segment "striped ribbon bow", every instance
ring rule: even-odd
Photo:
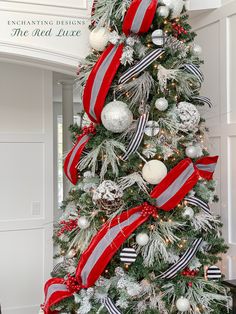
[[[166,211],[169,211],[176,207],[196,184],[201,177],[207,180],[211,180],[215,169],[218,158],[218,155],[213,157],[204,157],[200,159],[194,164],[190,158],[187,158],[183,160],[167,174],[167,176],[155,187],[151,193],[151,197],[156,199],[157,207],[162,209]]]
[[[204,76],[200,69],[195,65],[193,64],[185,64],[181,67],[184,69],[188,72],[192,74],[197,78],[200,83],[202,83],[204,80]]]
[[[102,300],[102,304],[106,307],[107,311],[111,314],[121,314],[121,313],[115,305],[110,297],[107,297]]]
[[[94,123],[101,124],[101,113],[104,106],[105,100],[111,85],[120,65],[120,61],[123,52],[124,44],[115,45],[111,45],[104,51],[95,65],[89,76],[84,89],[83,98],[83,104],[85,112]],[[158,2],[157,0],[133,0],[125,16],[123,24],[123,31],[125,35],[132,33],[138,34],[148,31],[155,15]]]

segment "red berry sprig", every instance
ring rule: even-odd
[[[73,219],[72,221],[72,219],[68,221],[64,221],[64,220],[59,223],[59,224],[63,226],[61,228],[58,232],[57,235],[58,237],[65,233],[67,230],[68,232],[73,230],[78,227],[77,221],[78,221],[77,219]]]
[[[77,280],[77,279],[69,274],[67,276],[67,280],[65,281],[65,285],[66,284],[68,288],[71,293],[74,293],[80,290],[81,290],[81,285]]]
[[[177,37],[182,34],[187,35],[188,33],[184,28],[184,27],[179,24],[175,22],[173,22],[172,25],[172,27],[175,33],[176,38]]]
[[[92,123],[88,126],[83,127],[83,132],[84,136],[85,134],[89,135],[87,134],[91,134],[95,135],[96,133],[96,129],[93,123]]]
[[[152,217],[156,219],[158,217],[157,212],[157,207],[150,204],[146,202],[142,205],[142,216],[146,216],[144,217],[150,216],[154,216]]]
[[[189,277],[194,277],[198,275],[199,271],[197,270],[190,270],[189,268],[185,268],[181,273],[181,275]]]

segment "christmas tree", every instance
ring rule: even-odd
[[[193,42],[196,34],[191,31],[183,0],[124,0],[97,0],[93,7],[90,39],[91,53],[80,62],[77,83],[81,89],[84,111],[82,125],[71,125],[74,146],[63,161],[65,174],[74,186],[62,206],[63,213],[55,229],[54,239],[61,249],[57,257],[63,257],[63,261],[54,268],[51,279],[45,284],[45,302],[42,308],[45,313],[123,313],[167,314],[172,313],[229,313],[229,297],[221,282],[222,273],[216,265],[227,248],[221,236],[221,220],[211,212],[210,205],[218,200],[215,193],[216,183],[212,180],[218,157],[209,155],[206,145],[206,124],[199,112],[199,106],[212,106],[210,100],[201,94],[201,86],[204,78],[200,68],[201,62],[201,47]]]

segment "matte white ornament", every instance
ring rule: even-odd
[[[200,45],[196,44],[194,44],[192,48],[192,51],[194,55],[199,56],[202,54],[202,47]]]
[[[136,237],[136,241],[138,245],[143,246],[147,245],[149,241],[149,236],[145,233],[139,233]]]
[[[87,218],[83,216],[82,216],[78,218],[78,223],[77,221],[78,226],[82,229],[86,229],[88,228],[90,224]]]
[[[103,51],[107,45],[109,40],[110,33],[106,28],[100,27],[102,28],[96,28],[90,33],[89,40],[90,46],[94,49],[99,51]]]
[[[183,297],[182,297],[178,299],[176,303],[176,306],[179,311],[182,312],[188,311],[190,308],[190,304],[189,300]]]
[[[148,121],[147,125],[146,126],[145,131],[144,131],[146,135],[152,137],[152,136],[156,136],[159,133],[160,129],[159,125],[157,121]]]
[[[152,41],[155,45],[160,46],[162,46],[164,43],[163,31],[162,29],[159,29],[155,30],[152,34]]]
[[[188,146],[185,151],[187,157],[194,159],[192,158],[197,158],[199,154],[199,149],[197,147],[193,146]]]
[[[168,7],[166,6],[159,6],[157,10],[158,14],[162,17],[167,18],[169,15],[170,11]]]
[[[165,111],[168,107],[168,100],[167,102],[166,98],[158,98],[155,103],[156,110],[157,109],[160,111]]]
[[[155,185],[153,184],[157,184],[161,182],[167,174],[167,169],[164,163],[158,160],[151,160],[145,164],[142,170],[142,175],[144,179],[145,180],[149,183]]]
[[[116,101],[111,102],[105,106],[102,112],[101,116],[102,122],[105,128],[110,131],[116,133],[120,133],[126,130],[131,124],[133,120],[133,115],[129,108],[128,107],[124,102],[118,101],[114,100]]]
[[[186,206],[182,215],[184,217],[188,217],[192,219],[193,218],[195,213],[194,214],[194,210],[190,207]]]

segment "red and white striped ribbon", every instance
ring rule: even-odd
[[[123,44],[115,45],[111,45],[104,51],[94,67],[91,72],[88,79],[84,89],[83,98],[83,104],[85,111],[93,123],[101,124],[101,114],[107,94],[108,92],[114,77],[120,65],[120,60],[122,55],[123,49]]]
[[[91,125],[87,127],[87,126],[83,128],[83,132],[78,138],[76,143],[71,150],[67,155],[64,161],[64,172],[68,179],[69,179],[75,186],[78,181],[78,164],[80,160],[81,156],[86,145],[90,139],[90,135],[95,133],[95,128],[93,124],[91,124]]]
[[[194,164],[193,164],[192,160],[188,158],[183,160],[167,174],[167,176],[155,187],[151,193],[151,197],[156,199],[157,207],[162,209],[166,211],[169,211],[176,207],[197,183],[200,177],[201,177],[207,180],[211,180],[215,169],[218,158],[218,155],[213,157],[204,157],[200,159]]]
[[[131,234],[152,215],[155,219],[157,216],[157,211],[156,207],[146,203],[122,213],[110,221],[106,222],[102,228],[94,237],[90,243],[86,251],[82,254],[77,267],[75,278],[70,277],[66,280],[62,278],[53,278],[47,281],[45,285],[45,302],[43,306],[45,314],[52,314],[50,308],[54,305],[66,298],[72,296],[74,292],[93,286],[97,280],[99,278],[114,255]]]
[[[128,35],[131,33],[140,34],[140,33],[144,33],[148,31],[151,25],[157,9],[158,1],[156,0],[133,0],[125,16],[122,29],[125,34]]]

